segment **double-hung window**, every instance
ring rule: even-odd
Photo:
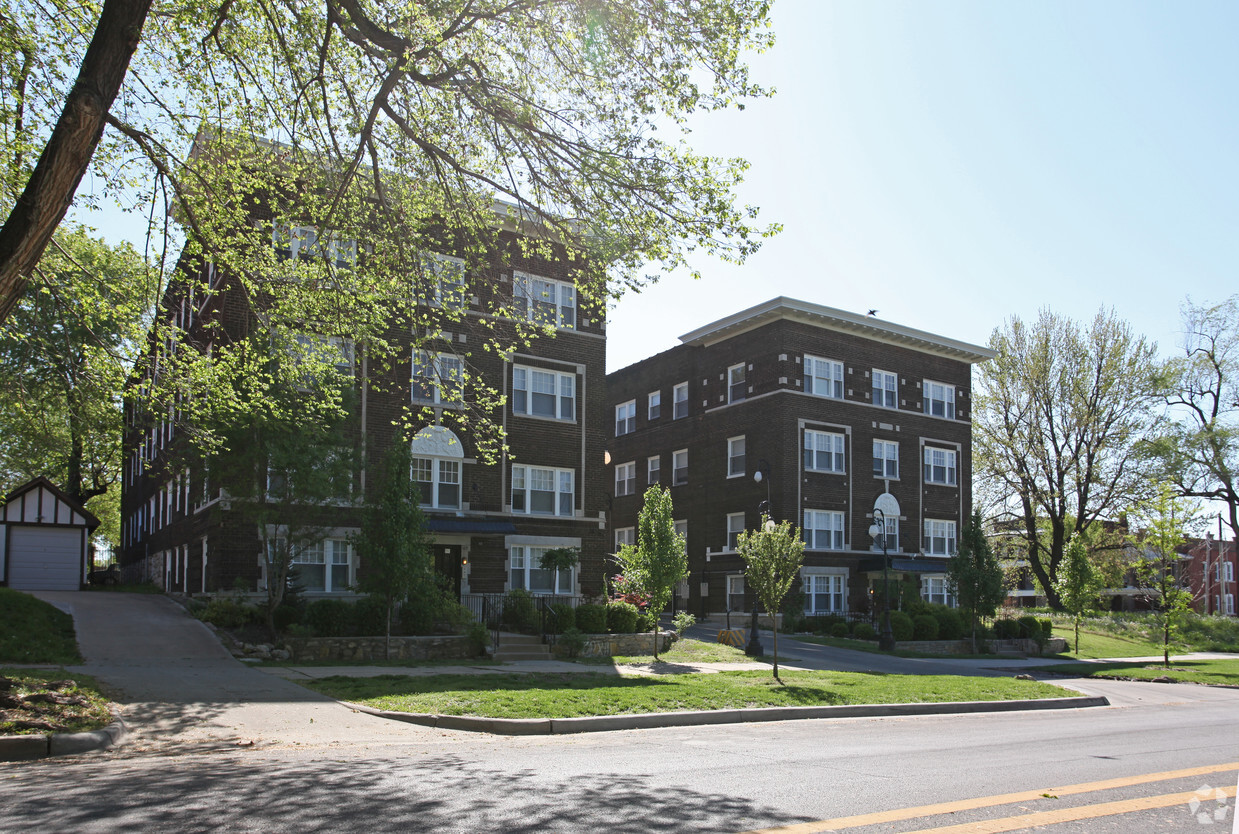
[[[413,352],[412,367],[412,399],[417,402],[448,403],[460,403],[463,398],[464,374],[463,362],[460,357],[449,353],[436,353],[418,349]]]
[[[924,446],[923,457],[924,482],[933,484],[952,485],[957,485],[957,454],[955,450],[928,446]]]
[[[874,540],[871,546],[871,551],[876,552],[882,552],[884,543],[887,552],[897,552],[899,549],[899,520],[897,517],[885,516],[884,533]]]
[[[296,573],[299,584],[308,592],[340,592],[348,590],[350,563],[348,542],[344,539],[327,539],[298,548],[291,553],[291,564]],[[273,546],[278,549],[283,547],[283,539],[274,541]]]
[[[804,358],[804,390],[808,393],[818,396],[839,399],[843,399],[843,363],[807,355]]]
[[[619,528],[615,530],[615,550],[618,551],[622,545],[636,545],[635,527],[627,527],[625,528]]]
[[[846,576],[838,574],[807,573],[802,576],[805,605],[805,613],[810,615],[831,613],[845,611]]]
[[[346,337],[299,333],[292,336],[297,346],[292,360],[301,367],[311,361],[334,367],[337,372],[347,376],[353,374],[354,362],[354,345],[352,340]]]
[[[535,594],[566,595],[574,593],[574,569],[545,570],[540,567],[543,555],[554,547],[548,546],[522,545],[512,545],[509,555],[511,589],[522,589]]]
[[[687,484],[688,478],[688,449],[673,452],[673,485],[682,485]]]
[[[635,431],[636,424],[635,419],[636,412],[635,399],[624,403],[620,404],[615,407],[615,436],[618,437]]]
[[[466,275],[463,260],[436,253],[426,252],[421,254],[421,262],[429,292],[429,297],[436,305],[459,312],[465,311],[468,306]]]
[[[684,382],[674,386],[673,391],[673,419],[680,419],[688,416],[688,383]]]
[[[898,459],[898,442],[874,439],[873,444],[873,472],[875,477],[887,479],[895,479],[899,478]]]
[[[746,473],[745,449],[746,445],[744,436],[727,439],[728,465],[727,478],[743,477]]]
[[[661,455],[647,457],[647,486],[657,485],[660,484],[661,464]]]
[[[615,468],[615,497],[623,496],[635,494],[636,490],[636,473],[635,462],[627,462],[629,463],[617,464]]]
[[[897,374],[875,369],[872,373],[872,400],[874,405],[893,409],[898,407]]]
[[[659,390],[649,393],[647,400],[647,417],[650,421],[660,418],[661,404],[661,393]]]
[[[517,271],[513,275],[514,293],[514,304],[517,314],[535,323],[562,328],[574,328],[576,324],[576,294],[574,285]]]
[[[953,386],[929,380],[923,380],[923,414],[950,419],[955,419],[955,390]]]
[[[942,575],[923,575],[921,579],[921,595],[923,600],[930,603],[944,604],[951,607],[955,607],[955,600],[946,576]]]
[[[739,364],[728,368],[727,374],[728,386],[728,402],[731,403],[745,400],[747,391],[746,382],[746,368],[744,364]]]
[[[840,473],[845,473],[844,434],[808,430],[804,431],[804,468],[809,471]]]
[[[357,258],[357,243],[355,239],[342,238],[338,232],[330,231],[321,232],[314,227],[276,223],[273,228],[273,246],[281,256],[294,260],[321,260],[325,258],[338,267],[347,268],[354,266]]]
[[[844,550],[844,513],[836,511],[805,510],[802,534],[807,547],[812,550]]]
[[[726,520],[727,524],[726,533],[726,549],[729,551],[736,551],[738,544],[739,534],[745,530],[745,513],[735,513],[727,515]]]
[[[515,414],[571,421],[575,421],[575,374],[557,372],[521,366],[513,366],[513,410]]]
[[[956,521],[947,520],[925,519],[924,526],[923,547],[926,553],[933,555],[954,555],[956,551],[957,535]]]
[[[543,468],[523,465],[512,465],[512,482],[511,505],[514,513],[568,516],[574,515],[574,470]]]
[[[1228,582],[1234,582],[1234,564],[1231,562],[1225,562],[1224,564],[1223,581]]]
[[[449,509],[459,509],[461,505],[461,461],[436,458],[414,457],[412,461],[412,479],[419,491],[421,505],[434,508]]]

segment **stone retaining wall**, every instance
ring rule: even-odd
[[[285,638],[284,643],[294,661],[331,660],[358,661],[377,661],[386,659],[384,637],[324,637],[320,638]],[[476,657],[471,641],[465,635],[437,635],[433,636],[392,636],[391,641],[391,659],[408,660],[456,659]]]
[[[971,654],[971,640],[910,641],[898,642],[895,647],[900,650],[916,651],[928,654]],[[1036,642],[1030,639],[1017,639],[1013,640],[987,640],[990,651],[996,653],[1019,653],[1029,655],[1037,655],[1038,649]],[[1067,651],[1067,641],[1060,637],[1051,637],[1047,642],[1041,654],[1050,655]]]
[[[576,656],[581,657],[607,657],[617,655],[627,656],[652,655],[654,639],[650,631],[638,634],[587,634],[585,648]],[[667,651],[674,641],[674,631],[664,631],[659,633],[659,653]],[[563,646],[557,642],[551,649],[555,656],[567,656]]]

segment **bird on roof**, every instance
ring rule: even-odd
[[[878,311],[877,309],[869,309],[867,315],[872,317],[876,316],[876,315]]]

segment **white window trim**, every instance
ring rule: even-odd
[[[805,471],[832,474],[847,474],[847,469],[846,453],[847,449],[846,435],[840,432],[836,432],[805,428],[803,432],[801,448],[802,464]],[[842,448],[829,450],[831,468],[821,468],[816,465],[818,449],[815,441],[812,447],[813,454],[810,459],[806,460],[805,452],[810,450],[809,439],[823,436],[832,438],[830,445]],[[835,469],[836,457],[841,459],[840,465]]]
[[[952,608],[956,607],[956,600],[950,589],[947,575],[943,573],[936,574],[921,574],[921,599],[927,602],[944,604]],[[933,590],[935,586],[941,586],[941,592],[937,593]]]
[[[651,420],[659,419],[661,415],[661,391],[652,391],[647,396],[647,420]]]
[[[733,437],[727,439],[727,479],[746,477],[747,472],[747,446],[745,435]],[[738,456],[743,464],[739,472],[733,471],[733,464],[737,456],[733,452],[733,445],[738,441],[745,446],[745,450]]]
[[[875,462],[878,460],[877,448],[878,444],[882,445],[883,456],[881,459],[883,462],[883,474],[874,473],[874,477],[878,479],[887,480],[899,480],[899,442],[883,439],[879,439],[875,438],[873,442],[875,446],[873,458]],[[886,455],[890,448],[894,449],[895,455],[893,461],[895,468],[895,474],[891,475],[887,474],[888,464],[892,462]]]
[[[922,383],[922,393],[923,413],[928,416],[936,417],[940,419],[947,419],[954,420],[956,412],[955,395],[955,387],[949,384],[926,379]],[[942,402],[944,414],[940,415],[933,414],[932,406],[933,402]],[[933,397],[931,393],[935,388],[941,388],[944,396],[940,398]]]
[[[747,375],[745,363],[740,363],[728,367],[726,372],[727,400],[729,404],[745,400],[747,396]],[[733,372],[738,370],[742,378],[738,383],[733,380]],[[735,389],[738,384],[740,388],[740,395],[735,397]]]
[[[673,386],[673,406],[672,419],[681,419],[686,418],[689,414],[689,397],[688,382],[686,381]],[[681,402],[683,405],[683,414],[678,413]],[[683,397],[678,396],[683,392]]]
[[[672,467],[672,485],[677,486],[686,485],[688,482],[688,448],[674,451],[672,457],[673,466]],[[680,468],[676,466],[677,456],[684,455],[685,466],[682,469],[684,475],[681,481],[678,476]]]
[[[899,405],[899,383],[898,374],[880,369],[872,368],[871,387],[871,396],[873,400],[873,404],[879,407],[891,409],[898,409]],[[894,388],[893,393],[894,401],[892,405],[887,405],[885,401],[885,394],[887,390],[884,383],[881,389],[883,393],[882,400],[879,402],[877,397],[872,396],[873,392],[878,389],[878,380],[880,375],[884,377],[891,377],[894,381]]]
[[[444,309],[463,313],[469,309],[470,303],[468,288],[468,280],[463,259],[429,251],[421,253],[423,267],[432,279],[430,303]],[[446,299],[447,287],[458,288],[459,298]],[[448,281],[444,278],[454,273],[460,276],[460,281]]]
[[[463,403],[465,364],[463,358],[451,352],[438,352],[421,349],[414,349],[412,356],[411,376],[410,381],[411,389],[410,398],[413,403],[429,404],[462,407]],[[427,358],[431,373],[432,397],[425,398],[417,396],[418,382],[424,378],[416,373],[420,355]],[[443,362],[444,358],[459,361],[460,377],[455,380],[444,374]],[[444,397],[445,388],[451,396]]]
[[[423,503],[419,502],[419,506],[430,509],[453,510],[459,510],[463,508],[463,458],[447,458],[424,455],[413,455],[412,459],[413,463],[420,461],[429,461],[431,465],[431,503]],[[445,504],[440,501],[440,487],[446,483],[442,478],[445,464],[457,464],[457,504]],[[416,479],[412,482],[420,488],[420,484],[425,482]]]
[[[617,528],[614,532],[615,539],[614,544],[615,552],[620,549],[621,544],[636,545],[636,527],[625,527],[623,528]]]
[[[802,530],[804,534],[813,534],[813,538],[816,539],[816,532],[823,531],[829,533],[832,539],[828,546],[824,548],[818,547],[815,540],[811,541],[806,538],[806,549],[818,551],[838,551],[845,550],[847,546],[847,537],[846,514],[841,511],[807,508],[803,511],[802,522],[803,520]],[[810,514],[828,516],[839,519],[839,526],[837,531],[833,527],[818,527],[810,525]],[[834,546],[833,537],[836,532],[838,533],[839,540],[838,547]]]
[[[812,355],[805,354],[803,358],[803,366],[804,388],[806,392],[815,396],[833,399],[844,399],[844,364],[840,361]],[[818,391],[815,383],[818,378],[826,379],[832,388],[837,386],[837,394],[833,391]],[[825,377],[819,377],[816,373],[818,363],[823,363],[830,366],[831,375]],[[835,379],[833,373],[837,369],[839,379]]]
[[[615,496],[618,497],[631,495],[635,495],[637,490],[636,485],[636,474],[635,461],[628,462],[615,465]]]
[[[745,528],[745,512],[729,513],[726,516],[726,535],[724,549],[725,552],[736,552],[736,547],[732,540],[734,536],[738,536]],[[733,529],[733,522],[738,520],[739,524],[739,529]]]
[[[924,521],[922,548],[926,554],[933,555],[949,556],[954,555],[958,547],[958,526],[955,520],[927,518]],[[944,539],[944,550],[934,549],[933,542],[937,539]]]
[[[634,432],[636,428],[636,399],[631,400],[615,405],[615,436],[620,437]],[[621,431],[621,422],[623,425],[623,431]]]
[[[516,488],[516,470],[522,470],[523,489],[525,509],[516,509],[515,500],[512,501],[511,510],[512,514],[546,517],[575,517],[575,470],[519,464],[513,464],[512,469],[510,500],[514,499]],[[530,486],[530,475],[532,470],[536,470],[553,473],[554,495],[554,512],[533,512],[532,507],[532,490]],[[573,510],[567,513],[561,512],[561,497],[565,494],[571,494]],[[561,490],[561,477],[564,473],[569,475],[569,482],[572,488],[571,493],[566,493]]]
[[[805,605],[804,614],[811,616],[844,612],[849,609],[848,598],[849,573],[846,568],[805,567],[801,571],[801,591],[804,597]],[[816,596],[812,591],[812,580],[816,577],[829,577],[834,580],[842,587],[837,591],[828,591],[827,594],[832,597],[837,593],[840,598],[838,607],[833,607],[823,610],[816,609]]]
[[[522,543],[509,545],[508,570],[506,580],[510,590],[517,587],[512,581],[513,573],[519,570],[523,573],[523,589],[536,596],[570,596],[575,594],[577,575],[577,567],[554,572],[554,584],[551,590],[535,589],[530,588],[530,575],[532,570],[538,570],[541,554],[535,554],[534,550],[546,551],[561,546],[555,543],[547,542],[545,543]],[[560,581],[564,573],[568,574],[567,587],[562,589]],[[519,566],[514,564],[519,560],[525,564]]]
[[[575,373],[566,372],[525,365],[513,365],[512,384],[513,388],[512,407],[514,415],[545,420],[553,420],[565,423],[575,423],[577,407],[577,382]],[[534,413],[533,408],[534,395],[532,373],[546,374],[554,377],[555,396],[554,416]],[[525,410],[518,410],[516,391],[524,392]],[[566,399],[571,401],[572,417],[562,417]],[[563,392],[565,381],[569,383],[572,392],[571,397],[566,397]],[[518,387],[517,379],[521,373],[525,376],[524,387]]]
[[[942,446],[927,444],[923,447],[922,456],[922,480],[927,484],[953,487],[958,485],[959,478],[958,461],[958,450]],[[945,480],[939,480],[931,477],[934,466],[932,462],[932,455],[936,450],[945,454],[947,463],[943,464]]]
[[[522,271],[516,270],[513,274],[513,283],[514,305],[524,300],[525,308],[523,319],[537,324],[547,324],[559,329],[577,329],[577,289],[574,284]],[[533,281],[544,282],[554,287],[555,297],[555,322],[538,322],[532,291]],[[571,316],[564,316],[565,309],[571,309]],[[569,295],[571,299],[569,304],[564,302]]]
[[[661,482],[661,455],[655,455],[647,458],[647,486],[659,485]],[[652,467],[651,464],[658,464]]]

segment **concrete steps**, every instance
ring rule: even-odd
[[[541,637],[503,632],[499,636],[498,646],[494,654],[494,660],[501,662],[524,660],[544,660],[548,661],[553,659],[549,646],[541,642]]]

